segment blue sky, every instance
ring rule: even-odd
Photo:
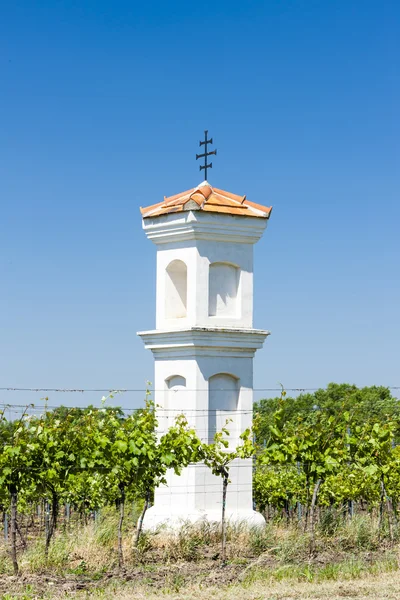
[[[319,387],[331,381],[400,386],[399,359],[400,324],[399,159],[400,120],[399,42],[400,4],[390,0],[218,2],[49,1],[6,0],[1,6],[0,23],[0,278],[0,387],[144,388],[145,380],[152,379],[153,361],[135,332],[154,327],[155,248],[142,233],[139,207],[193,186],[202,180],[194,157],[204,129],[208,128],[219,151],[208,180],[213,184],[275,208],[266,234],[255,248],[255,325],[273,332],[255,360],[255,387]],[[85,404],[99,399],[99,394],[71,395],[49,394],[51,403]],[[38,401],[38,394],[0,393],[0,402]],[[125,406],[137,406],[144,395],[140,392],[120,400]]]

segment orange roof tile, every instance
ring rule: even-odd
[[[269,218],[272,208],[248,201],[245,196],[241,196],[213,187],[206,181],[197,187],[169,197],[165,197],[164,201],[144,208],[140,208],[143,218],[155,217],[171,213],[193,210],[202,210],[207,212],[220,213],[250,217]]]

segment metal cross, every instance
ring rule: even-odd
[[[201,154],[196,154],[196,160],[204,157],[204,165],[200,165],[200,171],[204,169],[205,171],[205,180],[207,180],[207,169],[212,168],[212,162],[209,164],[207,164],[207,157],[211,155],[217,155],[217,150],[211,151],[212,152],[207,152],[207,148],[208,144],[213,144],[213,139],[207,139],[208,130],[205,130],[205,140],[199,142],[200,147],[201,146],[205,145],[205,152]]]

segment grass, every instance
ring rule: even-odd
[[[130,582],[114,582],[100,588],[90,591],[64,592],[58,589],[52,590],[48,589],[42,594],[38,596],[33,589],[14,593],[5,593],[0,600],[35,600],[39,598],[51,600],[90,600],[147,600],[206,600],[256,600],[344,600],[400,600],[400,571],[393,572],[389,571],[373,575],[365,574],[361,577],[348,579],[338,578],[329,578],[311,581],[304,579],[295,582],[291,579],[284,578],[280,580],[257,580],[248,585],[234,584],[223,586],[210,586],[206,587],[197,585],[185,586],[179,575],[171,576],[165,586],[157,590],[150,588],[143,584],[139,586]]]
[[[271,571],[259,567],[253,570],[246,578],[243,582],[244,587],[256,581],[282,581],[311,582],[320,583],[324,581],[339,581],[357,579],[366,575],[374,575],[391,572],[398,570],[398,566],[397,557],[393,554],[388,554],[371,564],[364,559],[354,556],[347,557],[346,560],[336,563],[331,563],[321,566],[312,563],[296,565],[283,565]]]
[[[239,527],[228,527],[228,565],[222,569],[220,561],[220,532],[218,527],[207,524],[199,526],[184,524],[178,533],[171,535],[162,529],[154,534],[144,533],[137,551],[132,545],[134,531],[128,522],[124,535],[125,570],[119,571],[117,567],[116,511],[104,511],[98,522],[58,532],[51,545],[48,562],[44,556],[44,542],[41,538],[30,540],[28,550],[20,556],[21,578],[12,577],[11,562],[3,547],[0,554],[0,600],[35,600],[40,598],[69,599],[98,598],[120,600],[155,598],[204,600],[210,598],[250,600],[266,600],[328,597],[332,600],[344,585],[342,597],[351,598],[352,586],[368,598],[400,598],[392,593],[392,582],[396,581],[399,589],[398,561],[400,549],[399,544],[389,544],[385,537],[379,538],[376,521],[368,516],[358,516],[347,522],[342,520],[323,522],[317,527],[315,556],[309,556],[309,536],[295,525],[269,524],[264,530]],[[382,591],[374,597],[369,590],[377,589],[376,581],[385,582]],[[300,588],[305,595],[297,595]],[[357,600],[365,596],[356,595]]]
[[[128,586],[124,586],[113,593],[113,600],[137,600],[142,599],[153,600],[161,598],[165,600],[221,600],[270,600],[343,600],[344,597],[348,600],[400,600],[400,578],[398,573],[391,573],[349,582],[327,580],[321,583],[302,582],[294,586],[289,581],[273,582],[267,585],[257,582],[246,588],[242,586],[232,585],[224,588],[212,587],[207,589],[189,588],[185,590],[156,592],[149,593],[144,590],[135,590]],[[108,598],[108,591],[106,590],[91,598]],[[88,598],[91,596],[82,596],[79,598]]]

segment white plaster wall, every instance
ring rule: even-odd
[[[157,246],[156,332],[144,332],[140,334],[155,356],[155,403],[161,406],[158,410],[160,436],[165,431],[178,412],[183,412],[202,440],[209,442],[209,380],[213,375],[226,374],[233,376],[237,382],[237,409],[229,440],[232,447],[237,446],[239,434],[251,425],[253,397],[253,358],[255,350],[260,347],[268,332],[253,330],[253,245],[261,236],[267,224],[266,220],[205,213],[201,211],[190,211],[144,220],[143,225],[147,235]],[[209,520],[220,520],[222,505],[222,481],[202,464],[188,466],[179,477],[170,471],[167,475],[168,485],[159,487],[155,493],[155,505],[147,512],[144,528],[153,528],[162,523],[175,524],[181,519],[197,520],[205,516]],[[238,460],[231,466],[227,500],[227,516],[233,520],[244,520],[260,525],[264,519],[252,511],[252,460]],[[167,267],[174,260],[182,260],[187,266],[187,316],[167,318],[165,307],[171,307],[175,290],[167,285]],[[227,270],[221,269],[219,310],[210,310],[209,304],[210,264],[223,263],[237,267],[237,286],[233,285]],[[218,425],[224,415],[224,394],[219,405],[217,391],[213,395],[213,403],[220,411]],[[176,392],[169,389],[168,380],[172,377],[184,378],[175,387]],[[219,296],[218,282],[214,282],[213,295]],[[170,312],[183,315],[183,311],[179,308]],[[180,288],[180,297],[185,295]]]
[[[183,242],[179,241],[159,246],[157,253],[156,321],[156,329],[184,328],[190,326],[217,327],[215,326],[246,328],[253,327],[253,248],[252,244],[196,240],[189,242]],[[232,310],[232,303],[225,315],[209,316],[209,270],[212,263],[225,263],[238,267],[238,283],[235,310]],[[165,297],[170,289],[167,268],[175,260],[181,260],[187,265],[187,316],[180,318],[166,318],[165,307],[171,303],[171,299]],[[226,282],[221,280],[221,290],[225,290],[227,286]]]
[[[174,260],[166,267],[164,282],[165,280],[165,301],[164,312],[165,318],[172,319],[179,319],[186,318],[187,314],[187,266],[185,262],[181,260]]]
[[[238,387],[239,391],[238,395],[237,414],[237,431],[239,434],[247,428],[251,426],[253,405],[253,358],[222,356],[218,357],[210,355],[198,357],[199,370],[199,374],[202,379],[202,385],[206,388],[208,394],[208,382],[211,377],[217,374],[224,373],[229,374],[238,379]],[[238,443],[237,438],[232,442]]]
[[[173,244],[165,244],[157,249],[157,268],[156,291],[156,329],[183,328],[193,323],[195,318],[197,283],[196,278],[196,260],[197,252],[194,244],[188,246],[181,242]],[[187,313],[185,317],[171,319],[166,317],[166,312],[165,308],[171,303],[171,298],[166,299],[166,295],[170,289],[167,268],[174,260],[181,260],[186,264],[187,270]]]
[[[226,318],[227,317],[240,318],[241,313],[240,298],[238,291],[240,276],[240,271],[239,267],[230,263],[216,262],[218,263],[210,263],[209,268],[209,316]]]
[[[164,431],[167,425],[164,421],[161,425],[161,419],[165,419],[168,412],[168,403],[171,393],[168,387],[168,380],[175,375],[185,378],[187,386],[176,392],[176,400],[174,400],[174,415],[180,406],[181,412],[186,415],[190,424],[196,428],[199,435],[203,441],[208,441],[209,433],[208,429],[209,383],[210,378],[221,373],[233,376],[238,381],[237,431],[240,433],[251,426],[253,403],[253,359],[249,357],[241,357],[219,356],[210,351],[210,356],[204,355],[190,358],[166,359],[155,359],[155,404],[161,407],[159,411],[160,431]]]
[[[174,404],[173,417],[178,411],[178,407],[182,408],[179,412],[185,414],[190,425],[196,429],[199,435],[206,434],[207,397],[206,390],[198,390],[198,362],[194,359],[156,360],[155,365],[155,402],[158,407],[159,435],[163,434],[171,423],[171,414],[168,406],[171,393],[166,382],[172,376],[184,377],[186,381],[186,387],[177,391]],[[195,509],[196,485],[196,465],[183,470],[181,476],[177,476],[172,470],[167,473],[167,486],[161,486],[156,489],[154,508],[161,513],[188,514]]]
[[[219,326],[226,327],[252,327],[253,321],[253,244],[199,240],[196,244],[197,252],[197,267],[196,271],[197,285],[201,292],[196,299],[196,321],[193,325],[211,327]],[[212,263],[225,263],[237,266],[239,270],[238,277],[237,301],[235,314],[227,314],[220,316],[209,316],[209,268]],[[225,289],[225,282],[221,280],[221,289]]]
[[[170,414],[168,405],[171,398],[171,392],[168,388],[168,379],[175,376],[179,376],[185,378],[186,382],[186,387],[176,391],[173,406],[173,416],[175,416],[180,406],[180,412],[186,415],[191,426],[197,427],[198,423],[196,419],[197,414],[196,409],[199,404],[199,397],[196,393],[197,381],[197,373],[198,367],[195,359],[173,359],[171,360],[156,360],[155,365],[155,379],[154,383],[155,393],[155,404],[161,408],[158,409],[159,431],[161,435],[168,426],[169,419],[167,418]]]
[[[230,482],[228,486],[226,510],[228,518],[241,513],[250,513],[252,510],[252,459],[237,459],[231,463],[229,475]],[[206,466],[197,464],[195,474],[195,489],[196,493],[195,500],[195,509],[213,514],[220,518],[222,507],[222,481],[220,477],[214,476]]]
[[[203,441],[208,442],[209,434],[209,381],[212,376],[222,373],[234,375],[238,382],[238,403],[234,429],[228,439],[232,448],[239,443],[238,435],[252,424],[252,387],[253,371],[252,358],[219,357],[211,355],[185,359],[155,359],[155,403],[161,407],[158,411],[160,436],[164,432],[170,423],[169,405],[171,392],[168,388],[168,379],[173,376],[185,377],[187,388],[183,387],[175,394],[173,416],[179,411],[186,415],[189,422],[196,429],[199,436]],[[189,515],[197,511],[214,512],[217,516],[221,508],[221,497],[222,487],[221,478],[213,475],[205,465],[193,465],[183,470],[181,476],[177,476],[172,470],[167,473],[167,486],[160,486],[155,493],[154,510],[161,514]],[[227,512],[232,515],[237,511],[252,512],[252,461],[238,459],[233,463],[230,473],[231,484],[229,485],[227,497]]]
[[[177,417],[183,413],[182,404],[182,399],[185,398],[185,393],[187,389],[186,380],[183,376],[174,375],[165,382],[165,391],[164,408],[163,421],[165,424],[164,430],[165,430],[174,425]]]
[[[218,373],[209,378],[208,383],[209,400],[208,411],[208,435],[209,443],[213,443],[215,434],[223,429],[229,432],[228,440],[234,447],[240,434],[238,420],[238,404],[240,389],[240,380],[227,373]]]

